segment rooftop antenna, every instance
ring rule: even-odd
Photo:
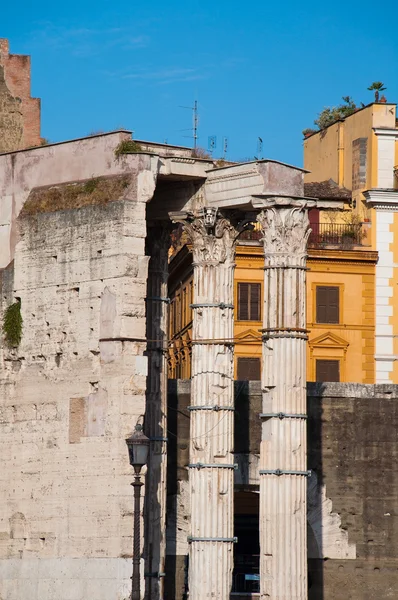
[[[197,147],[198,133],[197,135],[199,118],[198,111],[198,107],[197,100],[194,101],[194,105],[193,107],[189,106],[179,106],[182,108],[188,109],[193,111],[193,122],[192,131],[193,145],[195,151]],[[183,136],[186,137],[192,137],[190,136]],[[181,130],[184,131],[188,131],[186,130]]]
[[[227,137],[223,137],[223,159],[225,160],[227,152],[228,146],[228,139]]]
[[[214,135],[208,137],[208,149],[210,153],[213,153],[217,145],[217,137]]]
[[[263,141],[261,137],[258,137],[257,144],[257,155],[256,159],[258,160],[262,160]]]

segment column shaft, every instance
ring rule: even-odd
[[[306,248],[309,232],[307,211],[304,203],[299,204],[293,200],[291,206],[286,206],[286,199],[281,206],[276,198],[271,206],[260,213],[257,218],[262,226],[265,258],[264,277],[263,349],[262,384],[263,404],[260,464],[260,589],[261,599],[284,600],[305,600],[307,595],[306,490],[307,486],[306,453]]]
[[[145,597],[149,600],[162,600],[164,596],[163,587],[165,564],[166,538],[166,487],[167,465],[167,358],[166,349],[168,314],[167,288],[168,274],[168,251],[170,244],[170,228],[168,222],[148,228],[147,252],[150,256],[147,289],[147,343],[148,365],[147,390],[147,406],[145,418],[145,429],[150,441],[147,478],[145,537],[145,570],[146,576]]]
[[[184,224],[193,244],[194,277],[193,332],[191,397],[190,461],[191,527],[189,569],[189,600],[203,600],[208,599],[229,600],[232,581],[233,559],[233,505],[234,483],[233,453],[234,433],[233,405],[233,294],[234,256],[237,232],[227,219],[218,216],[214,226],[206,226],[204,217],[197,217]]]

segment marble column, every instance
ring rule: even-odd
[[[194,272],[194,287],[191,394],[190,419],[190,461],[189,468],[191,529],[189,563],[189,600],[204,600],[208,599],[229,600],[231,590],[233,565],[234,521],[233,501],[234,495],[234,408],[233,385],[234,376],[233,353],[234,320],[233,289],[237,230],[230,221],[214,209],[204,208],[196,215],[179,216],[178,221],[183,223],[192,245]]]
[[[262,433],[260,458],[260,599],[283,600],[305,600],[307,596],[307,547],[306,518],[307,464],[306,365],[306,272],[307,242],[309,234],[308,205],[307,201],[282,198],[270,198],[256,204],[263,207],[257,218],[262,230],[265,260],[264,271],[264,291],[262,369]]]
[[[148,226],[147,245],[147,253],[150,257],[149,261],[146,306],[146,324],[148,367],[146,408],[145,421],[145,433],[150,439],[146,489],[145,524],[145,597],[148,600],[162,600],[164,596],[163,587],[165,566],[166,534],[166,487],[167,465],[167,346],[168,300],[167,295],[168,273],[168,250],[170,246],[170,224],[168,221]]]

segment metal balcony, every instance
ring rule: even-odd
[[[361,224],[348,224],[322,223],[316,224],[312,223],[311,228],[312,230],[309,239],[308,246],[311,248],[325,248],[331,246],[337,247],[340,249],[348,249],[354,246],[363,246],[364,232]]]

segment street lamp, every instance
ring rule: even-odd
[[[128,447],[130,465],[134,467],[135,475],[134,482],[131,484],[134,488],[134,530],[133,553],[133,562],[132,589],[131,600],[140,600],[140,500],[142,483],[140,473],[142,468],[147,462],[150,440],[144,435],[142,425],[136,424],[134,433],[125,441]]]

